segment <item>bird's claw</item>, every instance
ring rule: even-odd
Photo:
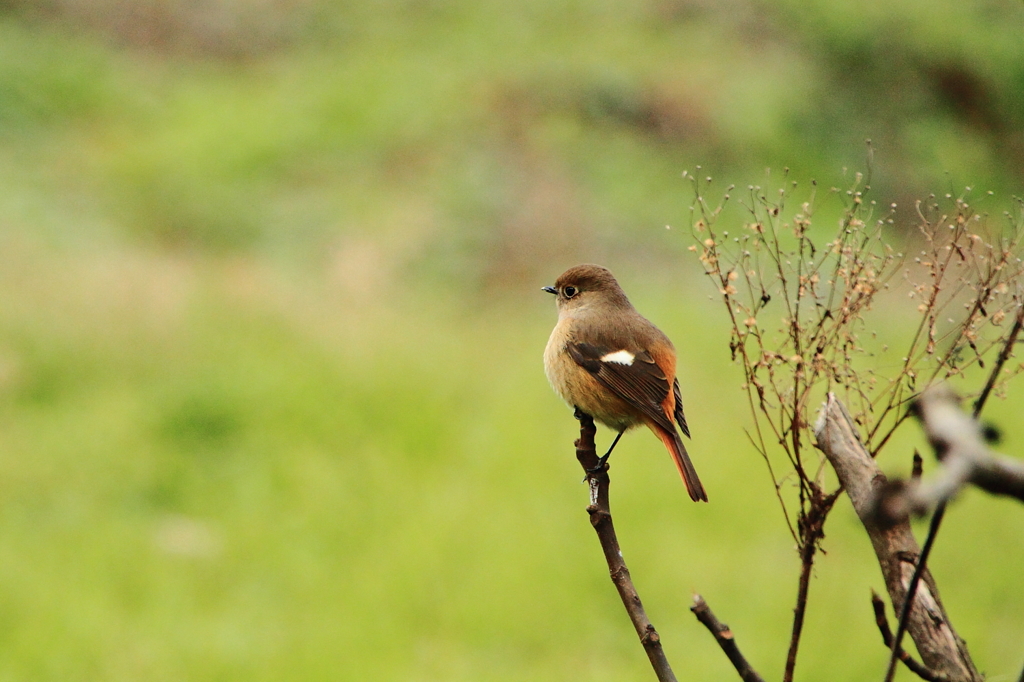
[[[595,475],[607,470],[607,461],[609,457],[610,453],[607,454],[599,458],[596,466],[592,468],[587,468],[586,471],[588,477]]]

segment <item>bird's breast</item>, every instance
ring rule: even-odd
[[[608,388],[572,359],[566,346],[572,339],[565,326],[560,323],[553,331],[545,349],[544,357],[545,373],[554,391],[571,406],[577,407],[605,425],[617,431],[623,431],[642,422],[637,410],[618,397]]]

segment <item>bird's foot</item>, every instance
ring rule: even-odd
[[[598,459],[596,466],[586,469],[587,477],[588,478],[594,475],[607,471],[607,463],[610,453],[608,453]]]

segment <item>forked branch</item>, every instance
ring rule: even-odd
[[[873,545],[892,604],[898,610],[905,600],[907,588],[919,556],[919,548],[907,522],[888,525],[880,523],[873,504],[879,489],[887,485],[887,479],[862,444],[849,414],[835,395],[830,393],[815,428],[818,445],[826,455],[848,495]],[[908,615],[907,628],[927,668],[953,682],[977,682],[982,679],[971,659],[965,644],[953,628],[944,610],[936,584],[929,571],[925,569]]]
[[[947,682],[948,678],[941,674],[935,673],[919,662],[901,647],[896,647],[896,657],[905,664],[907,668],[928,682]],[[872,591],[872,606],[875,614],[876,622],[886,648],[893,649],[894,643],[894,638],[885,613],[885,606],[883,601],[873,589]]]

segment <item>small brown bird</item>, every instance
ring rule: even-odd
[[[618,433],[607,453],[600,460],[604,463],[626,430],[643,423],[658,436],[671,455],[692,499],[707,501],[707,496],[673,422],[689,437],[689,431],[684,415],[678,382],[675,377],[676,353],[670,340],[653,324],[636,311],[610,271],[600,266],[585,264],[568,269],[551,285],[542,289],[556,295],[559,318],[545,349],[544,360],[546,374],[554,390],[570,405],[593,417]]]

